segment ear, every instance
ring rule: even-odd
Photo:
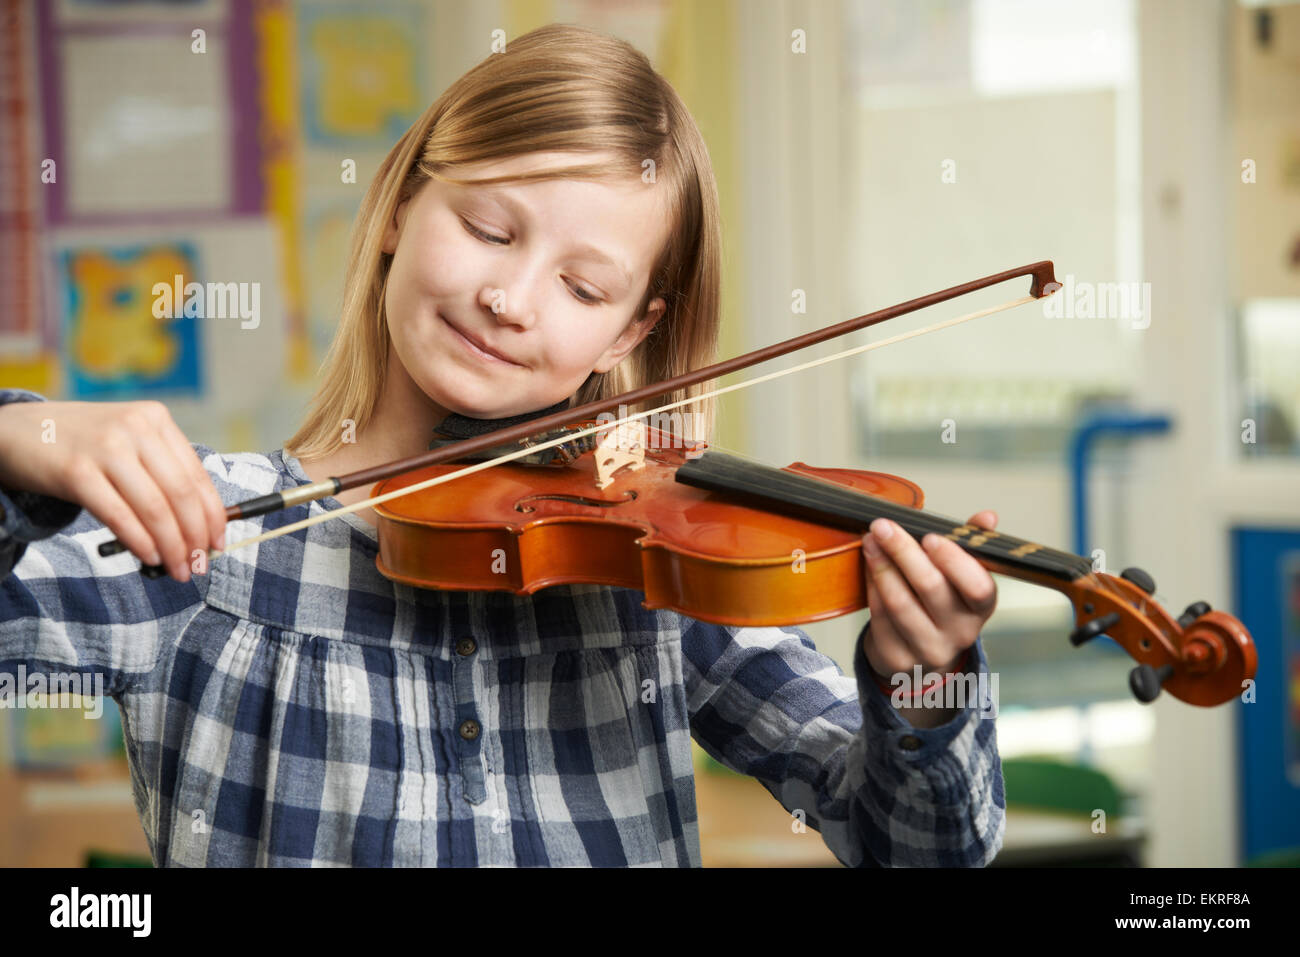
[[[395,253],[409,203],[409,199],[402,201],[396,208],[393,220],[386,227],[382,242],[382,251],[389,254]]]
[[[615,366],[640,344],[666,312],[666,304],[664,299],[656,298],[647,307],[643,316],[633,319],[610,347],[602,354],[593,367],[593,372],[606,373]]]

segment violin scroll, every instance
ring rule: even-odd
[[[1151,580],[1137,569],[1129,569],[1119,577],[1096,572],[1076,582],[1071,598],[1075,606],[1078,626],[1069,638],[1076,647],[1104,633],[1122,647],[1138,663],[1130,674],[1130,689],[1138,700],[1150,704],[1163,689],[1186,703],[1205,707],[1222,704],[1241,694],[1248,680],[1256,676],[1257,652],[1248,631],[1239,620],[1200,601],[1191,604],[1176,620],[1143,587]]]

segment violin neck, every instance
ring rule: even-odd
[[[883,517],[892,520],[918,540],[931,532],[950,538],[991,569],[1018,578],[1048,584],[1064,585],[1092,572],[1091,560],[996,531],[985,529],[816,478],[783,470],[710,449],[678,468],[676,480],[694,487],[755,500],[766,509],[865,534],[873,520]]]

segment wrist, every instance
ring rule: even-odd
[[[869,665],[873,679],[880,690],[887,695],[900,694],[905,701],[918,700],[927,692],[943,687],[956,675],[966,673],[975,661],[973,644],[962,652],[940,672],[929,671],[924,670],[924,666],[918,663],[909,671],[902,672],[909,683],[917,667],[921,668],[923,672],[921,686],[910,691],[896,688],[893,679],[882,675]]]

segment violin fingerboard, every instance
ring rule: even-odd
[[[967,551],[1016,568],[1040,572],[1065,581],[1073,581],[1091,571],[1091,560],[995,531],[991,531],[927,511],[917,509],[813,477],[790,472],[710,449],[676,469],[676,481],[698,488],[750,499],[773,511],[864,534],[877,517],[891,518],[918,540],[931,531],[955,541]]]

